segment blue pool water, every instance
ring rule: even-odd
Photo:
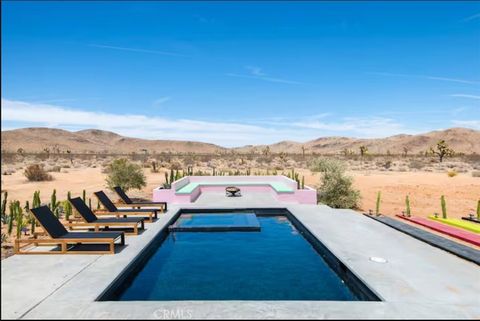
[[[339,277],[326,263],[306,239],[299,233],[285,216],[258,216],[261,227],[261,232],[199,232],[195,233],[171,232],[139,271],[125,281],[111,300],[349,300],[359,300]],[[213,214],[209,214],[212,220],[221,219]],[[201,219],[209,221],[208,216]]]
[[[253,213],[236,212],[227,214],[221,213],[189,214],[182,214],[176,222],[170,229],[177,231],[256,231],[260,230],[260,225],[255,214]]]

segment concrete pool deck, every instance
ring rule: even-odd
[[[422,242],[382,224],[350,210],[335,210],[325,206],[292,204],[281,204],[266,196],[252,199],[246,198],[227,198],[221,193],[211,193],[199,198],[195,204],[174,205],[153,224],[149,224],[141,235],[127,238],[127,245],[115,255],[51,255],[14,256],[2,261],[2,319],[9,318],[92,318],[150,319],[161,318],[376,318],[480,318],[480,269],[474,264]],[[381,298],[383,302],[293,301],[160,301],[100,302],[94,301],[128,266],[182,208],[207,208],[224,209],[239,208],[286,208],[340,260],[346,265]],[[375,263],[370,257],[384,257],[388,263]]]

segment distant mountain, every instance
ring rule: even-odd
[[[28,152],[39,152],[48,147],[52,152],[55,147],[62,151],[83,152],[138,153],[145,149],[152,153],[170,152],[193,153],[215,153],[230,150],[214,144],[188,141],[160,140],[151,140],[125,137],[109,131],[91,129],[74,132],[59,129],[45,128],[25,128],[13,130],[2,131],[1,148],[8,151],[16,151],[20,148]],[[238,152],[255,152],[259,153],[268,146],[272,152],[302,153],[302,147],[308,152],[331,154],[341,153],[345,149],[351,150],[357,153],[361,145],[366,145],[371,153],[386,153],[390,151],[393,155],[402,153],[404,146],[408,148],[410,153],[415,153],[423,152],[443,139],[456,151],[468,154],[475,153],[480,154],[480,131],[463,128],[453,128],[445,130],[416,135],[397,135],[385,138],[371,139],[363,139],[343,137],[323,137],[303,143],[292,141],[284,141],[269,145],[251,145],[232,149]]]
[[[46,128],[25,128],[13,130],[2,131],[1,150],[16,151],[21,148],[28,152],[39,152],[44,150],[44,148],[49,148],[52,152],[55,147],[63,152],[68,150],[78,153],[100,152],[117,153],[141,153],[142,149],[146,149],[151,153],[172,152],[213,153],[224,150],[226,148],[212,144],[188,141],[160,140],[151,140],[125,137],[112,132],[93,129],[84,130],[73,132],[60,129]]]
[[[323,137],[310,141],[302,143],[301,142],[285,141],[274,144],[268,145],[271,152],[302,153],[302,147],[308,152],[314,152],[328,154],[336,154],[341,153],[346,149],[358,153],[360,146],[365,145],[371,153],[386,153],[389,151],[393,154],[401,154],[404,147],[408,147],[408,152],[414,154],[426,151],[430,146],[434,146],[439,140],[445,140],[456,152],[460,152],[468,154],[475,153],[480,154],[480,131],[463,128],[453,128],[445,130],[428,132],[424,134],[414,135],[408,135],[402,134],[384,138],[372,139],[364,139],[344,137]],[[256,146],[246,146],[235,149],[240,152],[248,152],[254,149],[258,151],[264,150],[267,145],[260,145]]]

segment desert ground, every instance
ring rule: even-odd
[[[480,177],[474,177],[469,173],[460,173],[454,177],[449,177],[446,173],[414,172],[350,171],[349,173],[354,179],[354,187],[360,191],[361,195],[360,210],[367,211],[375,208],[377,192],[382,192],[381,212],[387,215],[400,214],[405,208],[405,196],[409,194],[412,211],[415,215],[424,216],[440,211],[440,196],[444,194],[447,201],[449,216],[454,217],[460,217],[475,212],[476,201],[480,195]],[[68,190],[75,196],[80,196],[85,188],[87,196],[93,198],[92,193],[99,190],[106,190],[105,175],[100,168],[77,168],[65,173],[53,173],[54,180],[43,182],[28,182],[21,171],[2,176],[2,190],[7,190],[9,199],[19,200],[23,203],[32,198],[33,191],[39,190],[43,201],[48,202],[53,189],[57,189],[57,199],[66,199]],[[164,180],[164,172],[154,173],[145,168],[144,172],[147,179],[147,186],[141,190],[133,190],[129,192],[132,196],[147,199],[151,199],[153,189],[163,184]],[[299,170],[305,177],[305,184],[314,187],[320,183],[320,174],[312,173],[308,170]],[[116,195],[108,191],[111,196],[116,199]],[[96,200],[91,201],[96,205]]]
[[[116,158],[123,157],[142,166],[147,185],[143,189],[128,191],[132,197],[147,199],[152,199],[152,190],[165,182],[165,173],[173,169],[193,168],[193,172],[211,173],[214,167],[218,173],[230,173],[235,170],[245,174],[248,170],[251,175],[271,173],[283,174],[294,170],[305,179],[305,185],[317,187],[321,184],[321,174],[312,172],[309,168],[311,160],[321,156],[303,157],[299,155],[277,154],[267,155],[199,155],[167,156],[129,155],[120,156],[102,155],[77,156],[73,155],[50,156],[20,155],[16,154],[2,157],[2,171],[1,180],[2,192],[8,192],[8,200],[19,200],[22,205],[27,201],[32,201],[34,191],[40,191],[41,202],[48,205],[53,190],[56,189],[58,201],[66,200],[69,190],[72,196],[81,196],[85,189],[87,199],[91,198],[92,207],[96,209],[97,201],[92,194],[99,190],[104,190],[116,200],[116,195],[109,191],[105,180],[107,175],[105,169]],[[375,209],[377,193],[382,193],[380,212],[385,215],[400,214],[405,208],[405,196],[409,195],[413,215],[426,216],[441,212],[440,198],[443,194],[447,200],[448,217],[461,217],[475,212],[477,202],[480,196],[480,161],[475,157],[458,157],[450,158],[441,163],[436,158],[415,156],[405,157],[399,156],[371,156],[363,159],[356,157],[329,156],[340,160],[347,164],[347,174],[353,177],[353,186],[360,191],[361,197],[357,211],[360,213]],[[33,164],[40,164],[54,178],[50,181],[34,182],[28,181],[24,174],[25,168]],[[13,236],[7,236],[5,223],[2,226],[2,257],[10,255]]]

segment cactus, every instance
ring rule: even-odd
[[[82,193],[82,196],[83,202],[86,202],[86,190],[84,189]]]
[[[30,223],[30,229],[32,233],[32,235],[35,231],[35,226],[36,224],[34,216],[30,213],[30,207],[28,199],[25,203],[24,210],[27,215],[27,222],[25,223]]]
[[[20,205],[20,201],[18,201],[15,203],[16,229],[16,235],[17,239],[21,237],[21,233],[24,227],[25,227],[25,223],[23,219],[24,217],[23,210],[21,206]]]
[[[443,219],[447,219],[447,214],[446,203],[444,195],[442,195],[441,198],[442,217]]]
[[[88,205],[91,210],[92,208],[91,198],[88,198]]]
[[[302,176],[301,185],[301,189],[305,189],[305,178],[306,177]]]
[[[3,195],[2,203],[1,204],[1,212],[2,222],[5,222],[3,221],[6,215],[7,200],[8,196],[8,192],[5,191]]]
[[[68,221],[70,217],[73,213],[73,209],[71,203],[70,204],[69,199],[68,199],[63,202],[63,206],[65,217],[66,220]]]
[[[164,173],[165,177],[165,183],[163,184],[164,188],[170,188],[169,179],[168,173],[166,172]]]
[[[173,183],[175,179],[174,180],[175,175],[174,177],[174,171],[172,168],[170,171],[170,185]]]
[[[9,214],[7,231],[8,235],[11,235],[13,228],[13,224],[15,217],[15,203],[11,201],[9,204]]]
[[[32,202],[32,208],[36,208],[41,206],[40,193],[40,191],[35,191],[34,194]]]
[[[51,211],[55,214],[58,219],[59,216],[59,208],[60,202],[57,201],[56,194],[56,189],[54,189],[52,194],[51,197],[50,207]]]
[[[405,200],[406,206],[406,216],[409,217],[411,216],[411,212],[410,203],[409,196],[407,195]]]
[[[380,215],[380,209],[381,197],[381,193],[380,190],[377,194],[376,205],[375,213],[377,217],[378,216]]]
[[[476,212],[477,216],[477,219],[480,220],[480,198],[477,203],[477,208]]]

